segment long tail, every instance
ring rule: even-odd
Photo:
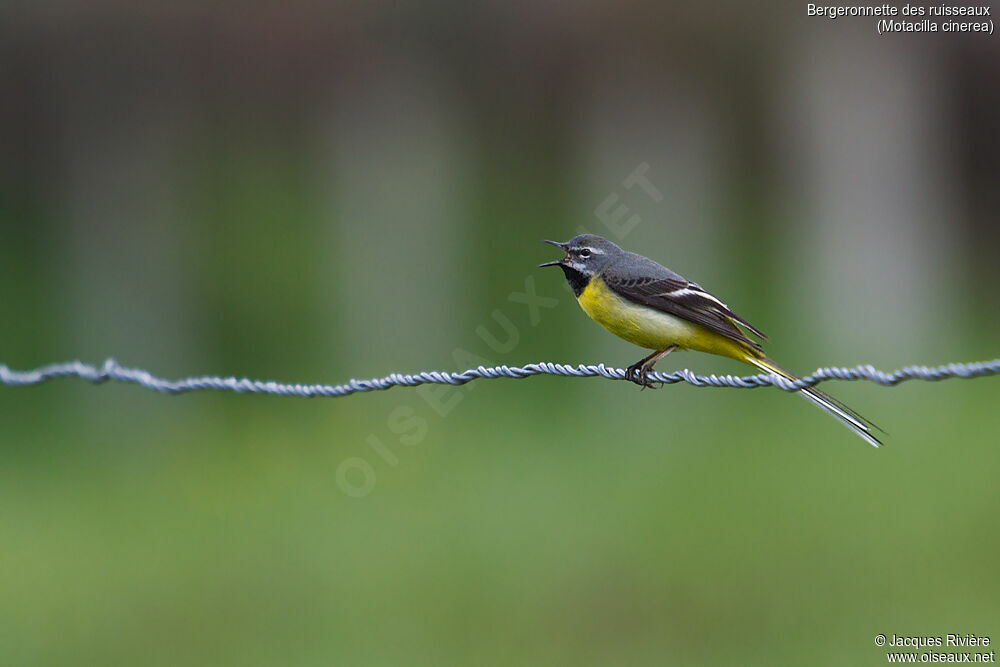
[[[878,448],[883,444],[872,432],[881,429],[873,423],[831,396],[815,388],[809,387],[797,392],[835,418],[872,446]],[[766,357],[759,357],[748,353],[744,361],[767,372],[777,374],[789,380],[797,380],[795,376]]]

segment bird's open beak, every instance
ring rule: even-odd
[[[540,267],[544,267],[560,265],[566,258],[565,256],[563,259],[549,262],[538,265]],[[544,240],[543,242],[550,244],[565,250],[568,245],[565,243],[561,243],[549,240]]]

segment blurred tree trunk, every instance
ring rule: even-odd
[[[59,357],[79,357],[96,362],[112,354],[124,363],[146,364],[170,374],[183,359],[189,369],[196,338],[190,322],[191,289],[184,265],[187,244],[193,241],[178,224],[177,144],[184,133],[190,96],[160,50],[131,42],[130,58],[121,58],[116,39],[83,41],[54,60],[51,74],[50,122],[58,177],[53,189],[57,199],[53,209],[62,230],[52,251],[53,265],[61,282],[62,301],[52,305],[59,311],[59,326],[67,334],[66,349]]]
[[[368,374],[429,366],[450,366],[453,348],[459,343],[464,273],[455,262],[462,250],[461,184],[468,167],[464,150],[465,139],[451,90],[412,54],[398,53],[369,63],[375,70],[365,77],[329,91],[330,103],[324,123],[320,172],[330,224],[317,249],[326,257],[325,280],[335,287],[336,303],[317,304],[326,311],[331,354],[354,372]]]
[[[780,102],[787,145],[785,170],[792,183],[786,190],[800,193],[799,200],[790,204],[789,217],[795,221],[788,238],[784,296],[819,348],[828,351],[817,363],[870,363],[885,366],[909,362],[942,360],[955,354],[947,352],[949,330],[957,330],[968,277],[956,257],[962,228],[953,195],[954,165],[947,119],[943,118],[942,69],[935,65],[936,52],[925,40],[878,40],[864,32],[828,27],[795,44],[786,61],[792,64]]]

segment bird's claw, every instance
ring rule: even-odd
[[[641,362],[632,365],[627,368],[625,372],[625,380],[633,382],[638,385],[643,389],[648,388],[659,388],[659,384],[648,378],[649,368]]]
[[[638,384],[642,384],[644,379],[645,369],[642,361],[639,362],[628,367],[625,371],[624,379]]]
[[[642,390],[647,388],[658,389],[662,383],[658,383],[650,379],[648,375],[651,369],[645,365],[640,371],[638,384],[640,384]]]

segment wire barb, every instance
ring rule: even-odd
[[[565,377],[601,377],[613,380],[625,380],[625,370],[603,365],[567,365],[548,362],[531,363],[521,367],[504,365],[472,368],[461,372],[425,371],[415,374],[392,373],[386,376],[361,380],[353,379],[339,385],[286,383],[233,377],[203,376],[174,380],[160,378],[142,369],[123,367],[110,357],[99,367],[78,361],[52,364],[28,371],[16,371],[0,363],[0,382],[13,387],[35,385],[60,377],[78,377],[96,384],[112,381],[135,384],[163,393],[173,394],[203,390],[305,397],[337,397],[401,386],[410,387],[426,384],[462,385],[477,379],[513,378],[518,379],[539,375],[551,375]],[[909,366],[887,373],[867,364],[845,369],[841,367],[820,368],[796,381],[772,374],[737,376],[697,375],[686,369],[668,373],[651,372],[648,379],[666,384],[686,383],[698,387],[756,388],[770,385],[791,393],[829,380],[852,381],[866,380],[884,386],[893,386],[908,380],[938,381],[950,378],[972,378],[1000,374],[1000,358],[988,362],[954,363],[935,367]]]

